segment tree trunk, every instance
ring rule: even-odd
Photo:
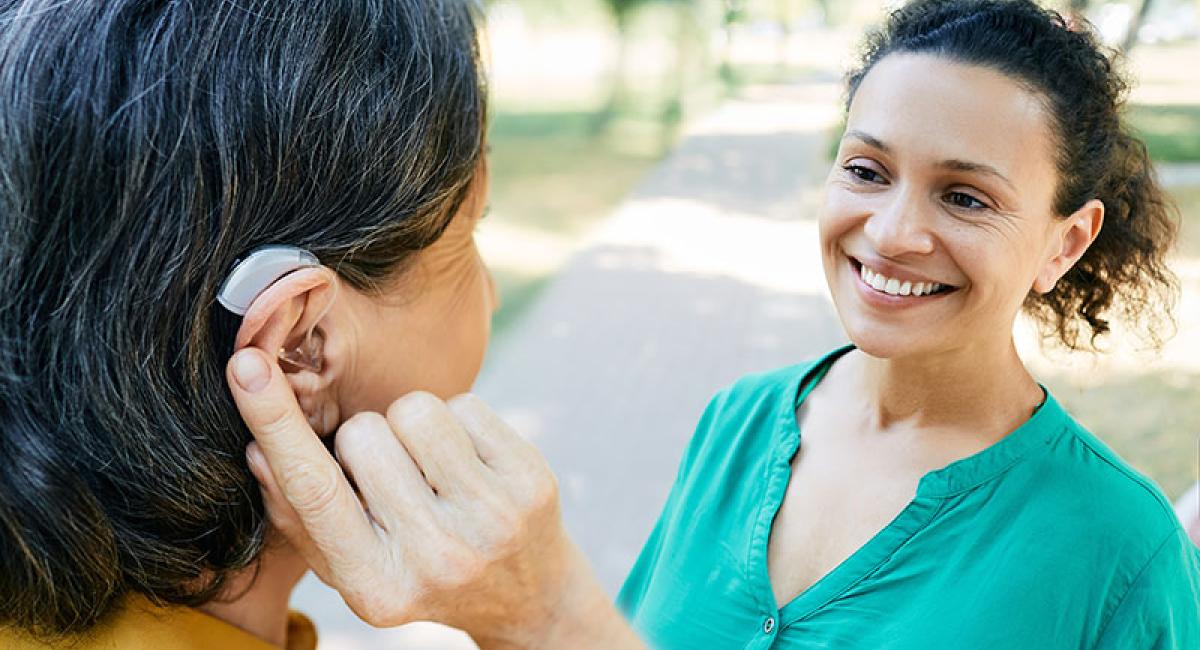
[[[692,2],[677,2],[675,8],[676,27],[675,42],[676,47],[674,59],[673,73],[669,82],[669,93],[660,115],[660,150],[664,152],[670,149],[673,145],[684,116],[684,107],[691,77],[692,65],[698,57],[697,46],[700,39],[698,26]]]
[[[614,16],[615,25],[618,39],[616,56],[613,66],[610,83],[609,96],[605,105],[596,116],[593,122],[593,133],[600,134],[608,131],[617,114],[626,102],[627,88],[626,76],[628,63],[630,11],[619,11]]]
[[[1142,0],[1139,10],[1132,18],[1120,47],[1121,51],[1127,53],[1137,44],[1139,32],[1152,6],[1152,0]]]

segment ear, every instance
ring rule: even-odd
[[[275,282],[254,299],[243,318],[235,339],[235,351],[254,346],[281,360],[280,366],[296,394],[297,400],[317,434],[332,433],[339,422],[338,406],[331,387],[338,371],[335,365],[326,363],[328,352],[326,348],[327,333],[321,327],[329,313],[339,289],[337,276],[325,267],[307,267],[291,272]]]
[[[1054,226],[1055,232],[1051,244],[1050,257],[1043,265],[1034,281],[1033,290],[1041,294],[1050,293],[1057,283],[1084,254],[1099,234],[1103,223],[1105,210],[1103,202],[1098,199],[1091,199],[1078,210]]]

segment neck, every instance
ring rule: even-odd
[[[261,557],[258,571],[249,569],[232,578],[224,593],[231,595],[229,599],[222,598],[200,606],[199,610],[279,647],[286,646],[290,594],[309,567],[290,545],[278,544],[267,548]]]
[[[976,431],[1006,434],[1028,418],[1044,395],[1021,361],[1010,337],[1001,343],[990,345],[978,343],[969,347],[937,353],[887,359],[858,354],[869,421],[874,429],[886,430],[898,425],[920,429],[937,428],[966,428]]]

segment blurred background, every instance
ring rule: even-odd
[[[897,3],[874,0],[494,0],[487,3],[486,48],[491,89],[491,202],[477,240],[497,279],[503,303],[494,321],[493,343],[476,390],[543,450],[560,479],[566,525],[592,561],[603,584],[614,594],[653,525],[699,413],[713,392],[742,374],[799,362],[843,342],[829,301],[815,243],[817,206],[839,133],[842,77],[865,30]],[[1137,80],[1127,115],[1148,146],[1183,215],[1182,239],[1173,261],[1182,286],[1174,336],[1157,352],[1135,333],[1116,331],[1102,356],[1044,347],[1029,323],[1018,324],[1018,345],[1037,375],[1080,420],[1175,498],[1200,477],[1200,234],[1200,0],[1065,0],[1043,4],[1094,23]],[[395,648],[475,648],[464,634],[429,623],[375,631],[353,617],[337,596],[309,576],[292,602],[316,621],[324,650]]]

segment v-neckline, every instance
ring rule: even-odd
[[[776,602],[767,559],[770,535],[791,478],[791,463],[800,446],[801,432],[796,415],[799,407],[838,359],[854,349],[854,345],[847,345],[830,352],[795,377],[780,405],[771,460],[766,465],[767,481],[748,556],[752,584],[758,584],[759,601],[771,611],[779,612],[777,624],[782,628],[814,614],[858,583],[867,578],[913,536],[933,520],[950,496],[972,488],[1006,470],[1039,443],[1049,443],[1050,422],[1065,413],[1044,388],[1045,400],[1029,419],[999,441],[977,453],[925,474],[920,480],[915,496],[891,521],[844,560],[785,604]]]

